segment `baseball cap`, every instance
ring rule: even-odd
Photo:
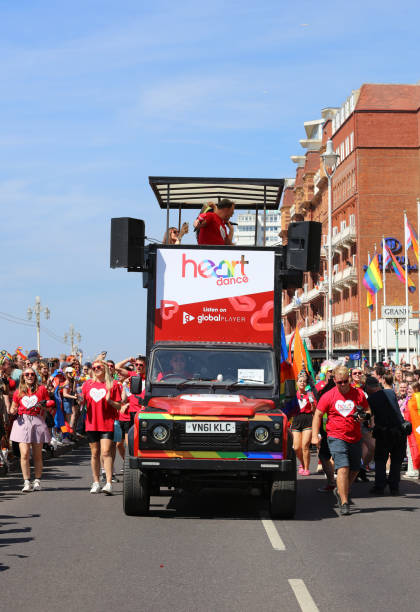
[[[66,367],[64,370],[65,373],[73,373],[74,369],[71,367]]]
[[[28,354],[27,357],[31,362],[31,359],[35,358],[34,361],[35,361],[40,358],[40,356],[39,352],[35,350],[31,350]]]

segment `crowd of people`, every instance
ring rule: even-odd
[[[345,362],[324,361],[315,379],[303,370],[296,380],[296,403],[294,412],[290,415],[290,425],[300,476],[310,476],[311,446],[318,450],[318,470],[325,472],[326,484],[318,491],[334,491],[341,515],[350,514],[349,499],[351,486],[356,479],[367,482],[374,471],[372,494],[383,495],[388,487],[391,495],[398,495],[402,463],[407,460],[406,479],[419,479],[420,450],[417,437],[420,431],[416,418],[420,411],[420,369],[414,364],[403,364],[397,367],[392,364],[377,363],[373,368],[366,365],[348,368]],[[92,362],[83,363],[74,355],[43,360],[37,351],[30,351],[27,357],[21,353],[1,355],[0,400],[0,460],[5,466],[13,456],[19,458],[23,479],[23,492],[40,491],[44,453],[51,454],[60,446],[74,444],[79,437],[86,438],[90,446],[92,479],[91,493],[112,494],[112,486],[117,477],[113,470],[117,451],[124,461],[128,434],[135,413],[140,409],[144,390],[139,396],[130,393],[130,377],[137,376],[145,380],[146,360],[144,356],[128,357],[116,363],[103,352]],[[177,372],[186,363],[170,362],[171,371]],[[34,480],[30,475],[30,458],[32,454]],[[164,373],[159,373],[158,380],[164,378]]]
[[[407,469],[404,477],[408,479],[419,479],[420,460],[418,416],[420,408],[420,371],[415,364],[403,364],[398,367],[391,363],[377,363],[373,368],[368,366],[349,368],[341,362],[325,361],[314,381],[305,370],[300,373],[297,382],[297,403],[291,426],[295,452],[299,463],[298,471],[301,476],[309,476],[310,448],[311,444],[318,448],[319,466],[327,478],[327,484],[319,491],[334,491],[341,516],[350,514],[350,490],[354,480],[369,482],[369,472],[374,471],[374,484],[370,490],[370,494],[383,495],[388,487],[391,495],[400,495],[399,487],[402,465],[407,459]]]
[[[138,410],[141,397],[133,396],[130,392],[129,378],[134,375],[145,378],[146,360],[144,356],[129,357],[116,364],[103,352],[92,362],[82,363],[76,355],[62,355],[58,358],[42,359],[38,352],[33,350],[26,356],[20,352],[13,355],[6,353],[1,356],[0,397],[0,462],[5,468],[13,457],[19,458],[24,482],[22,492],[38,491],[42,489],[41,482],[44,454],[51,455],[60,446],[73,446],[79,438],[87,438],[91,452],[92,486],[90,492],[112,494],[112,484],[116,479],[113,469],[116,452],[124,459],[128,432],[132,418],[132,414]],[[30,476],[30,458],[31,454],[34,468],[34,480]]]

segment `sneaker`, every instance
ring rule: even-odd
[[[339,494],[338,489],[336,486],[333,491],[335,497],[339,508],[341,508],[342,504],[340,495]]]
[[[112,474],[112,478],[111,482],[114,483],[118,483],[119,481],[116,474],[114,474],[116,473]]]
[[[102,492],[108,495],[112,495],[112,484],[110,483],[106,483],[102,488]]]
[[[304,468],[301,464],[298,469],[298,474],[301,475],[302,475],[302,474],[304,470]]]
[[[90,493],[95,494],[99,493],[101,492],[101,488],[99,482],[94,482],[92,485],[91,490],[90,488]]]
[[[310,474],[310,470],[304,469],[300,474],[303,476],[309,476]]]
[[[349,503],[343,503],[340,507],[340,515],[344,516],[349,515],[350,515],[350,510]]]
[[[22,492],[31,492],[32,490],[32,486],[29,480],[25,480],[24,483],[24,485],[22,489]]]
[[[33,485],[33,491],[40,491],[41,489],[40,479],[35,479]]]
[[[67,446],[75,444],[68,438],[64,438],[62,442],[62,445]]]
[[[415,472],[407,472],[406,474],[401,477],[408,480],[414,480],[419,478],[419,474]]]
[[[58,447],[58,441],[53,437],[52,436],[50,443],[51,448],[55,451]]]

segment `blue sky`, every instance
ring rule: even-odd
[[[160,239],[165,221],[148,184],[148,175],[288,177],[296,173],[289,156],[302,153],[298,140],[304,137],[303,122],[319,118],[321,108],[339,105],[364,82],[415,83],[420,80],[419,10],[417,1],[311,2],[213,0],[210,4],[186,1],[82,1],[0,0],[0,191],[2,264],[1,268],[0,347],[13,351],[17,345],[29,350],[37,344],[33,327],[4,319],[4,313],[24,320],[37,294],[52,313],[45,333],[41,332],[41,353],[46,356],[68,351],[66,345],[57,341],[72,323],[81,334],[85,357],[104,349],[116,360],[145,350],[145,296],[140,276],[109,268],[110,217],[131,216],[146,219],[146,234]]]

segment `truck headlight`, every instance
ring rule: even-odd
[[[152,434],[152,436],[156,442],[163,444],[164,443],[169,439],[170,433],[168,428],[164,425],[158,425],[153,429]]]
[[[268,439],[270,434],[268,428],[262,426],[255,428],[254,434],[255,440],[260,443],[265,443]]]

